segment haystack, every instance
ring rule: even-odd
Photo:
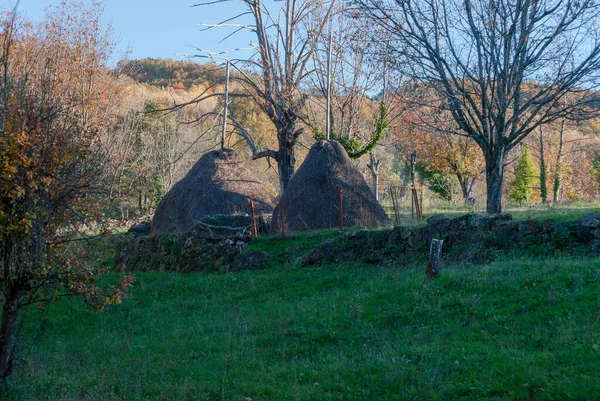
[[[256,213],[270,213],[276,201],[263,185],[244,164],[239,154],[232,150],[226,149],[222,151],[212,151],[202,156],[182,180],[176,183],[160,202],[152,220],[151,233],[182,232],[187,232],[200,220],[205,216],[222,215],[250,214],[249,200],[254,200]]]
[[[271,232],[281,231],[281,208],[284,203],[284,215],[286,231],[302,231],[325,228],[339,227],[339,199],[338,190],[342,189],[343,207],[343,222],[345,227],[354,226],[363,226],[368,227],[379,226],[389,222],[389,218],[364,180],[362,175],[352,163],[345,149],[336,141],[319,141],[312,146],[304,162],[291,179],[281,200],[274,210],[271,222]]]

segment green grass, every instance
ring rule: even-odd
[[[439,280],[424,283],[424,269],[406,269],[401,266],[367,266],[356,263],[301,269],[279,267],[268,270],[226,274],[208,273],[187,274],[161,273],[137,273],[137,282],[125,302],[104,313],[89,312],[78,302],[63,302],[53,306],[41,328],[39,339],[20,363],[10,384],[9,400],[304,400],[505,399],[591,399],[600,397],[600,260],[563,258],[543,260],[509,259],[488,265],[447,268]],[[25,337],[29,342],[36,331],[39,315],[30,311],[25,322]],[[257,249],[278,247],[281,256],[287,243],[274,244],[266,239],[251,245]],[[300,238],[305,247],[321,239],[308,236]]]
[[[508,204],[504,207],[503,211],[512,215],[514,220],[541,219],[552,219],[561,222],[581,219],[587,213],[593,213],[600,214],[600,203],[575,202],[570,204],[548,205],[530,205],[520,206]],[[446,214],[452,218],[469,213],[485,213],[485,209],[478,208],[474,208],[467,206],[440,202],[434,207],[428,207],[424,208],[424,219],[436,214]],[[409,211],[401,214],[401,224],[411,226],[421,226],[425,224],[424,222],[418,222],[412,219]],[[391,220],[394,221],[394,214],[393,209],[389,209],[388,214]]]

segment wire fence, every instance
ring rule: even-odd
[[[403,224],[420,220],[418,215],[414,197],[411,185],[391,180],[379,180],[378,200],[394,224]],[[417,182],[415,190],[418,200],[418,204],[422,216],[428,216],[436,213],[449,211],[464,212],[477,211],[478,205],[465,206],[462,198],[457,197],[451,201],[445,200],[421,183]],[[371,183],[367,179],[367,183],[373,188]]]

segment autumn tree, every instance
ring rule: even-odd
[[[443,197],[448,198],[448,180],[443,177],[454,176],[459,185],[462,198],[465,203],[472,201],[473,188],[484,172],[484,160],[480,149],[472,139],[464,136],[453,135],[450,131],[457,128],[456,124],[449,113],[430,106],[435,100],[435,94],[423,88],[417,88],[411,90],[403,96],[405,102],[411,102],[412,106],[395,124],[391,131],[395,145],[406,154],[417,152],[420,162],[421,171],[429,177],[435,177],[435,181],[440,184],[440,192],[445,193]]]
[[[68,252],[65,244],[81,236],[81,230],[88,226],[101,230],[96,196],[106,160],[101,144],[105,129],[112,119],[120,84],[106,66],[112,47],[110,31],[99,25],[101,6],[94,3],[89,9],[78,3],[63,3],[59,8],[48,8],[45,21],[37,24],[24,22],[15,12],[3,13],[0,19],[0,259],[0,290],[2,305],[2,319],[0,327],[0,379],[9,376],[13,365],[17,327],[22,307],[34,304],[45,305],[58,297],[79,295],[91,308],[99,309],[119,301],[132,278],[124,277],[118,285],[103,289],[95,283],[99,272]]]
[[[392,36],[395,54],[406,59],[405,71],[414,79],[437,93],[440,101],[434,106],[450,113],[458,128],[447,130],[452,134],[472,138],[482,150],[485,160],[488,213],[500,213],[502,209],[502,194],[506,156],[515,146],[540,126],[565,118],[589,118],[588,106],[596,97],[594,90],[599,84],[596,72],[600,61],[600,40],[597,25],[600,9],[600,4],[593,0],[516,0],[467,0],[357,0],[367,17],[382,27]],[[572,98],[572,102],[561,101],[567,94]]]

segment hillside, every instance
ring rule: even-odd
[[[176,89],[188,89],[195,85],[202,85],[215,83],[223,74],[221,68],[212,63],[201,64],[192,60],[182,61],[167,59],[160,59],[146,58],[148,59],[130,60],[124,60],[119,63],[118,69],[133,79],[138,82],[160,87],[173,87]]]

